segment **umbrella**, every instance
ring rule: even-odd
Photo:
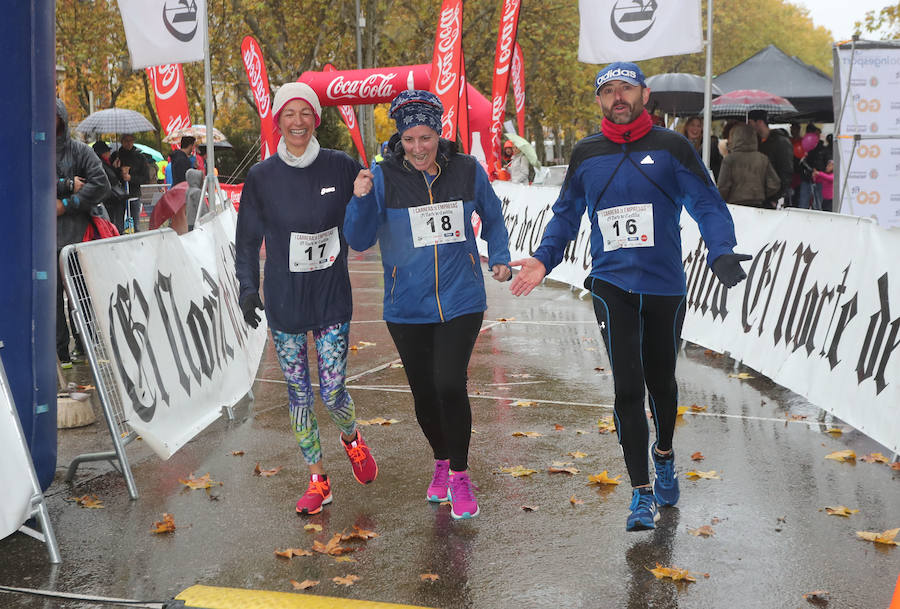
[[[666,73],[652,76],[646,79],[646,85],[650,89],[649,108],[659,109],[668,114],[677,115],[688,115],[699,114],[704,105],[705,85],[705,79],[701,76],[688,73]],[[720,96],[723,91],[713,83],[712,88],[712,98]]]
[[[770,118],[784,118],[797,112],[796,108],[785,98],[762,90],[748,89],[733,91],[723,94],[711,102],[711,112],[714,119],[733,117],[744,118],[751,110],[764,110],[768,112]]]
[[[172,144],[178,144],[183,136],[191,136],[196,138],[198,143],[202,145],[206,145],[206,137],[207,131],[205,125],[199,124],[195,124],[190,127],[178,129],[168,134],[162,141]],[[217,129],[213,127],[213,142],[214,146],[225,144],[231,146],[227,141],[223,133]]]
[[[157,129],[139,112],[122,108],[111,108],[97,111],[89,115],[76,127],[76,131],[88,135],[92,135],[108,133],[135,133],[147,131],[153,131]]]
[[[148,146],[139,143],[135,143],[134,146],[142,152],[147,154],[151,156],[155,162],[159,162],[165,160],[162,154],[158,151]]]
[[[518,149],[522,152],[533,166],[537,168],[542,167],[537,157],[536,151],[530,142],[524,138],[514,133],[508,132],[505,135],[507,139],[515,144]]]

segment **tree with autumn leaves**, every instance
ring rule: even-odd
[[[240,44],[245,35],[254,35],[262,48],[271,85],[294,80],[305,70],[319,70],[328,62],[343,70],[357,67],[355,0],[208,0],[215,122],[236,148],[233,154],[222,159],[221,173],[226,174],[255,145],[259,132],[254,103],[240,57]],[[553,155],[565,158],[577,139],[598,129],[600,119],[590,84],[599,66],[577,62],[579,18],[576,0],[524,1],[517,32],[525,59],[526,87],[526,137],[539,141],[552,134],[562,147]],[[158,124],[150,88],[143,71],[132,72],[116,3],[103,0],[57,0],[57,64],[64,68],[62,91],[74,123],[87,115],[92,91],[95,109],[114,106],[136,109]],[[830,74],[832,40],[828,31],[813,24],[806,10],[783,0],[714,0],[714,73],[722,73],[771,43]],[[430,63],[440,0],[358,0],[366,23],[362,35],[362,67]],[[463,42],[468,80],[479,90],[490,95],[500,0],[465,0]],[[640,62],[647,75],[675,71],[704,73],[704,52]],[[352,151],[352,146],[335,108],[325,108],[319,134],[322,145]],[[203,122],[203,64],[198,62],[184,65],[189,102],[193,120]],[[393,129],[384,111],[376,108],[375,121],[382,134]],[[888,6],[879,15],[882,22],[896,24],[898,7]],[[159,134],[139,134],[139,140],[159,146]],[[508,117],[514,114],[512,95],[508,95]]]

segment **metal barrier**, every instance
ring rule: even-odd
[[[117,379],[114,373],[112,357],[102,339],[102,330],[96,322],[95,311],[85,283],[78,257],[79,248],[90,247],[90,242],[65,246],[60,255],[60,261],[71,311],[80,334],[90,363],[96,389],[102,405],[104,414],[115,450],[92,453],[87,453],[76,456],[68,467],[65,478],[66,482],[72,482],[79,464],[96,461],[108,461],[125,479],[131,499],[137,499],[139,495],[125,449],[139,435],[129,427],[121,399]],[[137,234],[112,238],[121,241],[137,239],[141,236]],[[112,241],[106,238],[105,243]]]

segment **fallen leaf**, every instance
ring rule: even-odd
[[[535,401],[518,400],[512,405],[522,407],[532,407],[537,405],[537,402]]]
[[[825,512],[829,515],[833,515],[837,516],[848,517],[855,513],[859,513],[859,509],[852,509],[842,505],[840,506],[833,506],[835,507],[827,506],[824,508]]]
[[[566,461],[553,461],[550,466],[557,467],[564,467],[572,465],[572,462]]]
[[[809,602],[815,604],[827,604],[830,599],[830,592],[823,590],[815,590],[815,591],[808,593],[803,594],[802,597]]]
[[[612,417],[606,417],[599,419],[597,425],[599,433],[611,433],[616,431],[615,423]]]
[[[313,551],[334,556],[355,551],[356,548],[352,548],[344,547],[339,545],[342,536],[341,533],[335,533],[327,543],[323,544],[318,541],[313,541]]]
[[[213,486],[223,486],[222,482],[211,480],[209,472],[203,476],[197,478],[179,479],[179,482],[191,489],[195,490],[202,489],[207,489]]]
[[[605,368],[599,366],[594,368],[595,371],[601,372],[605,371]]]
[[[440,579],[439,575],[430,573],[424,573],[419,575],[420,580],[423,581],[429,581],[433,582],[438,580],[439,579]]]
[[[349,350],[355,353],[356,352],[358,352],[359,348],[355,345],[351,345],[349,348]]]
[[[554,426],[554,430],[556,431],[560,431],[565,429],[564,426],[563,426],[559,424],[555,424]]]
[[[703,454],[699,451],[696,451],[698,452],[693,453],[690,458],[695,461],[700,461],[704,459],[705,458]]]
[[[539,510],[538,506],[527,505],[523,505],[522,507],[521,505],[521,509],[526,512],[535,512]]]
[[[279,466],[275,468],[271,469],[262,469],[258,461],[254,470],[254,475],[265,477],[270,477],[275,475],[279,473],[284,466]]]
[[[520,477],[529,476],[537,472],[535,470],[526,468],[520,465],[517,465],[512,467],[501,468],[499,472],[509,474],[514,477]]]
[[[569,500],[572,505],[581,505],[585,502],[583,500],[577,499],[575,495],[574,494],[570,496]]]
[[[242,450],[235,450],[237,451],[232,451],[231,454],[233,456],[244,456],[245,452]]]
[[[305,580],[302,582],[298,582],[295,580],[290,580],[290,582],[295,589],[304,590],[311,588],[319,584],[319,580]]]
[[[787,418],[792,421],[801,421],[807,419],[807,415],[803,415],[791,414],[790,415],[786,415]]]
[[[712,470],[710,471],[692,471],[686,472],[685,476],[690,480],[709,479],[722,479],[716,474],[716,470]]]
[[[825,432],[830,434],[834,436],[838,436],[843,434],[843,428],[832,427],[826,429]]]
[[[744,380],[753,379],[754,377],[748,373],[742,372],[741,373],[735,374],[729,374],[730,379],[731,378],[735,378],[740,380]]]
[[[549,473],[565,473],[571,475],[577,474],[580,470],[574,467],[567,467],[551,466],[547,469]]]
[[[664,567],[659,564],[661,563],[656,563],[656,568],[652,569],[648,569],[657,579],[670,578],[674,581],[696,582],[696,578],[690,574],[688,570],[675,567]]]
[[[540,437],[544,434],[537,432],[532,431],[524,432],[518,431],[512,433],[512,437]]]
[[[868,463],[879,463],[888,464],[890,460],[886,456],[879,452],[876,452],[860,457],[860,461]]]
[[[295,556],[311,556],[314,554],[307,550],[296,548],[288,548],[284,550],[275,550],[274,553],[278,556],[289,559]]]
[[[707,406],[700,406],[696,404],[692,404],[690,407],[691,412],[697,413],[702,412],[706,412],[708,408]]]
[[[310,523],[311,524],[307,524],[303,527],[305,531],[312,532],[321,532],[323,528],[322,526],[318,524],[314,524]]]
[[[894,539],[900,531],[900,528],[886,530],[882,533],[870,532],[867,531],[857,532],[857,536],[863,539],[877,544],[890,545],[900,545]]]
[[[689,533],[695,536],[701,537],[709,537],[715,535],[714,529],[709,525],[703,525],[695,529],[688,529]]]
[[[722,521],[719,518],[715,517],[714,516],[711,520],[711,524],[714,525],[718,524]]]
[[[173,515],[169,513],[163,513],[163,521],[155,522],[153,524],[154,529],[151,529],[151,533],[157,534],[161,534],[174,532],[176,528]]]
[[[855,462],[856,458],[855,452],[851,449],[846,449],[848,450],[837,451],[829,454],[825,456],[826,459],[830,459],[842,462]]]
[[[341,534],[341,540],[344,541],[355,539],[366,541],[379,536],[378,534],[372,531],[363,529],[354,524],[353,526],[354,532]]]
[[[588,456],[584,453],[579,451],[573,451],[568,453],[567,454],[567,455],[576,459],[580,459],[585,457]]]
[[[590,475],[588,485],[617,485],[621,483],[621,475],[610,477],[609,478],[607,470],[603,470],[600,474],[594,475]]]
[[[358,343],[361,348],[372,346],[376,346],[377,343],[374,342],[360,341]]]
[[[335,557],[335,562],[342,563],[348,563],[359,562],[355,558],[348,556],[339,556]]]
[[[400,422],[400,420],[394,419],[386,419],[382,417],[378,417],[371,419],[367,420],[363,419],[357,419],[357,425],[375,425],[388,426]]]
[[[684,406],[678,406],[676,412],[676,417],[683,417],[683,416],[688,410],[688,408]]]
[[[73,501],[82,508],[97,509],[102,509],[106,506],[102,505],[102,500],[95,495],[85,495],[80,497],[71,497],[67,500]]]
[[[900,461],[892,463],[888,466],[893,470],[898,471],[900,471]]]
[[[390,368],[395,369],[403,368],[404,367],[402,363],[397,362],[390,364]]]
[[[513,321],[517,318],[513,317],[507,318],[499,317],[501,318],[497,318],[496,321],[503,322]]]
[[[357,575],[350,574],[343,577],[333,577],[332,580],[334,583],[346,586],[350,586],[360,579]]]

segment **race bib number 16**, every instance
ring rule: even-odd
[[[604,251],[612,251],[620,248],[649,247],[654,246],[653,208],[651,203],[620,206],[597,211],[597,221],[604,243]]]
[[[291,272],[309,272],[324,269],[333,265],[340,252],[340,240],[337,227],[333,227],[329,230],[314,234],[291,232],[289,256],[289,268]]]
[[[422,206],[408,208],[414,248],[440,244],[465,241],[465,229],[463,221],[463,201],[451,201]]]

